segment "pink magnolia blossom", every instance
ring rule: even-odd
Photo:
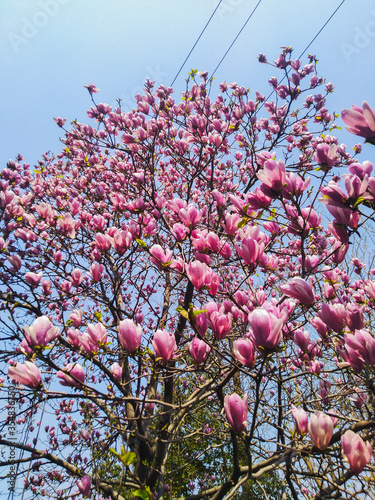
[[[116,379],[121,380],[122,374],[122,370],[118,362],[114,362],[111,366],[110,369],[112,374]]]
[[[72,309],[74,310],[70,313],[69,318],[72,322],[74,327],[76,328],[80,326],[82,322],[83,314],[82,308],[81,310],[76,309]]]
[[[257,175],[258,179],[274,191],[278,192],[282,191],[285,185],[286,173],[286,169],[285,165],[281,159],[277,161],[273,159],[269,159],[264,162],[263,169],[258,172]]]
[[[308,331],[306,330],[299,329],[295,331],[294,336],[294,341],[303,352],[306,352],[310,343],[310,336]]]
[[[241,363],[246,367],[250,368],[254,365],[255,361],[255,357],[254,346],[252,342],[247,338],[241,338],[234,341],[233,346],[233,353],[237,360]]]
[[[283,321],[263,308],[256,308],[249,316],[249,322],[252,329],[252,337],[257,348],[262,348],[268,350],[272,350],[282,341],[282,333]]]
[[[224,408],[226,415],[228,421],[234,432],[241,432],[245,430],[247,426],[248,404],[248,397],[246,393],[242,399],[238,394],[234,393],[230,395],[225,396],[224,401]]]
[[[293,417],[295,421],[296,427],[298,431],[301,435],[305,434],[307,432],[308,422],[308,417],[304,409],[303,408],[297,409],[293,404],[291,410]]]
[[[13,267],[14,270],[17,271],[21,268],[22,264],[22,261],[20,257],[16,254],[8,256],[7,255],[7,259]]]
[[[169,334],[166,330],[158,330],[154,333],[154,337],[152,343],[156,356],[163,359],[162,360],[165,364],[172,359],[174,353],[177,348],[175,338],[173,334]]]
[[[24,364],[18,363],[14,366],[10,366],[8,370],[8,376],[21,384],[32,389],[36,389],[40,385],[41,381],[41,374],[39,368],[33,363],[26,360]]]
[[[78,287],[81,283],[83,279],[83,275],[81,270],[76,268],[72,271],[71,278],[72,285],[75,287]]]
[[[34,349],[36,347],[45,347],[53,340],[58,336],[60,332],[58,327],[54,327],[49,318],[45,316],[42,316],[37,318],[31,326],[26,325],[24,328],[25,334],[25,338],[29,346]]]
[[[317,410],[310,418],[308,426],[308,431],[312,440],[317,447],[322,451],[323,451],[328,447],[331,440],[334,428],[334,424],[332,418],[324,413]]]
[[[186,267],[186,273],[189,279],[197,290],[199,290],[207,284],[207,279],[209,279],[209,275],[210,269],[206,264],[198,261],[191,261]]]
[[[225,314],[215,311],[210,314],[209,323],[214,334],[217,339],[222,339],[226,337],[230,333],[232,326],[232,321],[233,317],[231,313],[225,313]]]
[[[341,116],[347,127],[346,127],[348,131],[354,134],[365,138],[367,142],[374,144],[375,138],[375,110],[369,106],[369,104],[365,101],[364,101],[361,108],[355,105],[352,105],[352,109],[344,109],[341,114]]]
[[[159,245],[153,245],[150,250],[151,257],[150,258],[151,262],[160,269],[162,269],[166,267],[171,263],[173,256],[173,252],[170,250],[165,250]]]
[[[85,497],[87,497],[90,495],[91,487],[91,480],[90,476],[86,475],[76,482],[78,487],[79,492]]]
[[[288,282],[280,287],[281,291],[288,296],[297,299],[301,303],[305,305],[311,305],[315,300],[314,293],[311,286],[303,279],[298,277],[294,277]]]
[[[36,288],[39,284],[41,280],[43,273],[41,272],[37,273],[31,272],[27,272],[24,277],[26,282],[32,286],[34,288]]]
[[[126,319],[119,322],[118,329],[118,337],[121,344],[128,354],[133,354],[139,347],[141,342],[142,336],[142,328],[139,324],[137,325],[130,319]]]
[[[336,160],[337,148],[335,144],[321,143],[317,145],[316,151],[314,155],[314,159],[320,164],[323,169],[330,169],[334,165]]]
[[[100,347],[105,345],[107,341],[107,331],[103,324],[102,323],[98,323],[95,325],[90,323],[87,327],[87,332],[92,341],[95,345]]]
[[[93,281],[95,282],[99,282],[102,276],[104,270],[104,266],[103,265],[96,262],[94,262],[90,267],[90,271],[92,278]]]
[[[210,351],[211,351],[211,347],[203,340],[200,339],[196,337],[194,337],[194,338],[189,344],[189,351],[195,363],[195,364],[199,365],[203,363],[207,358]]]
[[[356,474],[360,474],[365,467],[370,461],[372,456],[372,446],[367,440],[366,444],[361,437],[357,434],[350,430],[347,430],[341,437],[341,441],[343,452],[348,460],[351,470]]]
[[[264,243],[259,244],[257,240],[252,238],[244,238],[241,243],[241,246],[236,245],[236,250],[240,257],[242,257],[246,264],[250,265],[254,263],[258,263],[260,261],[264,251]]]
[[[56,376],[60,379],[59,381],[61,385],[79,388],[83,384],[85,380],[85,376],[83,367],[80,364],[76,363],[74,364],[69,364],[65,367],[64,371],[57,371]]]

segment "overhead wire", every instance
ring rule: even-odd
[[[171,88],[182,70],[184,66],[203,34],[206,29],[211,21],[216,12],[223,0],[220,0],[203,29],[190,51],[186,57],[179,70],[175,77],[170,85]]]
[[[262,1],[263,0],[259,0],[257,4],[247,19],[238,33],[227,50],[218,64],[214,70],[211,75],[212,79],[214,75],[222,63],[234,44],[248,23],[258,7]]]

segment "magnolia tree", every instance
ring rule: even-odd
[[[70,130],[64,128],[65,119],[55,119],[65,131],[62,154],[44,156],[33,169],[19,157],[2,170],[0,185],[1,229],[1,294],[2,384],[1,463],[10,488],[22,487],[34,498],[153,499],[245,498],[255,487],[259,498],[307,498],[375,498],[375,471],[372,459],[372,442],[375,435],[374,398],[375,338],[371,331],[375,301],[375,283],[370,258],[353,255],[351,244],[366,231],[366,223],[374,214],[375,184],[370,161],[359,159],[360,144],[350,151],[331,134],[336,116],[329,113],[324,105],[334,86],[317,75],[314,57],[304,65],[286,48],[272,65],[284,78],[271,77],[272,95],[267,98],[235,84],[221,84],[219,96],[212,96],[212,83],[205,73],[192,72],[181,99],[175,100],[172,89],[146,82],[143,95],[136,95],[137,107],[128,113],[94,101],[95,85],[87,85],[94,104],[88,112],[91,125],[73,122]],[[349,131],[375,143],[375,111],[366,103],[341,113]]]

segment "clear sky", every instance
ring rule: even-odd
[[[52,118],[56,116],[87,121],[86,111],[90,105],[89,95],[82,85],[94,82],[101,90],[96,100],[114,105],[119,96],[129,109],[134,95],[140,91],[146,77],[156,80],[157,84],[170,85],[182,63],[220,0],[0,0],[0,169],[19,152],[33,164],[48,150],[59,151],[59,129]],[[275,60],[281,45],[293,46],[297,58],[340,4],[342,0],[262,0],[259,6],[215,75],[217,81],[236,81],[240,84],[265,93],[269,90],[267,79],[275,72],[256,62],[260,51]],[[338,111],[355,103],[360,105],[365,98],[375,108],[375,0],[346,0],[307,51],[318,56],[320,74],[335,84],[335,91],[328,103],[329,110]],[[182,92],[188,71],[192,68],[212,72],[259,0],[223,0],[220,6],[175,83],[176,92]],[[342,142],[349,140],[353,144],[356,139],[343,132]]]

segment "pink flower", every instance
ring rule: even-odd
[[[194,339],[190,342],[189,347],[189,351],[194,360],[195,364],[199,365],[203,363],[206,359],[208,355],[211,350],[211,348],[207,343],[200,339],[196,337],[194,337]]]
[[[372,448],[370,443],[368,442],[365,443],[361,437],[350,430],[347,430],[341,437],[341,441],[343,452],[347,458],[351,469],[355,474],[360,474],[366,465],[370,462],[372,455]]]
[[[169,334],[166,330],[157,330],[154,334],[154,338],[152,343],[156,356],[162,358],[163,362],[165,363],[171,360],[175,351],[177,347],[174,335]]]
[[[244,238],[241,243],[241,246],[235,245],[238,255],[242,257],[246,264],[250,265],[251,264],[259,262],[263,254],[264,250],[264,243],[259,244],[258,241],[252,238]]]
[[[352,105],[352,109],[344,109],[341,114],[341,116],[347,127],[346,127],[348,131],[354,134],[365,138],[368,143],[374,144],[375,140],[375,110],[369,106],[369,104],[365,101],[364,101],[361,108],[355,105]]]
[[[128,354],[133,354],[139,347],[141,342],[142,336],[142,328],[140,325],[136,325],[131,319],[126,319],[119,322],[118,329],[118,338],[121,344]]]
[[[252,329],[252,335],[255,345],[259,348],[270,350],[274,349],[282,340],[282,335],[283,321],[263,308],[256,308],[249,316],[249,322]]]
[[[74,327],[76,328],[81,325],[83,316],[83,310],[73,309],[74,310],[70,313],[69,318],[72,322]]]
[[[7,259],[13,267],[14,272],[15,271],[17,271],[21,268],[22,264],[22,261],[20,257],[16,254],[8,256],[7,255]]]
[[[314,155],[314,159],[325,169],[329,169],[335,164],[336,158],[337,148],[335,144],[330,144],[320,143],[317,147]]]
[[[42,316],[37,318],[31,326],[26,325],[24,328],[25,333],[25,337],[28,343],[31,348],[40,347],[46,347],[48,343],[55,339],[59,334],[60,332],[58,327],[54,327],[50,320],[46,316]]]
[[[295,331],[294,336],[294,341],[303,352],[306,352],[310,343],[310,336],[308,331],[306,330],[299,329]]]
[[[308,426],[308,431],[312,440],[317,447],[323,452],[328,446],[331,440],[334,428],[334,424],[332,418],[320,411],[316,411],[310,418]]]
[[[43,273],[41,272],[37,274],[38,273],[31,272],[29,272],[25,274],[25,281],[29,284],[34,288],[36,288],[39,284],[41,280]]]
[[[8,370],[8,376],[14,380],[32,389],[36,388],[40,385],[41,381],[41,374],[39,369],[33,362],[26,361],[24,364],[18,363],[14,366],[10,366]]]
[[[83,478],[76,482],[80,493],[85,497],[87,497],[90,495],[91,487],[91,480],[90,476],[86,475]]]
[[[243,400],[238,394],[234,393],[230,395],[225,396],[224,401],[224,408],[226,415],[228,421],[234,432],[241,432],[245,430],[247,425],[248,403],[248,397],[245,393]]]
[[[344,321],[346,317],[345,307],[341,304],[337,304],[331,305],[323,303],[320,311],[318,314],[319,319],[324,322],[327,326],[337,333],[341,332],[344,326]]]
[[[222,313],[217,311],[213,311],[210,315],[209,320],[210,325],[215,337],[218,339],[222,339],[226,337],[230,333],[232,326],[232,321],[233,317],[231,313]]]
[[[286,295],[293,298],[297,299],[301,303],[305,305],[309,305],[313,303],[315,299],[313,290],[311,286],[303,279],[298,277],[294,277],[294,278],[285,284],[280,287],[281,291]]]
[[[74,364],[69,364],[65,367],[64,371],[58,371],[56,375],[60,380],[60,385],[67,386],[79,388],[84,383],[85,379],[84,371],[82,366],[76,363]]]
[[[74,287],[78,287],[81,283],[83,279],[82,271],[79,269],[75,268],[72,272],[71,279],[71,281]]]
[[[189,279],[197,290],[199,290],[206,285],[207,278],[209,273],[209,267],[205,264],[198,261],[194,261],[189,263],[186,267],[186,273]]]
[[[233,353],[237,360],[245,366],[250,368],[254,365],[255,359],[254,346],[250,339],[244,338],[236,340],[233,344]]]
[[[114,362],[111,366],[110,369],[112,374],[116,379],[121,380],[122,374],[122,370],[118,362]]]
[[[94,262],[90,267],[90,271],[92,278],[93,281],[96,282],[100,281],[101,278],[104,270],[104,266],[103,265],[96,262]]]
[[[306,413],[303,408],[297,409],[293,404],[291,409],[292,415],[295,421],[296,427],[299,433],[302,435],[306,433],[308,424],[308,417]]]
[[[97,346],[103,346],[106,344],[107,340],[107,331],[105,327],[100,323],[95,324],[97,325],[91,324],[90,323],[87,327],[87,332],[90,338],[96,347]]]
[[[262,168],[257,174],[258,179],[265,184],[275,192],[279,192],[283,190],[285,185],[286,173],[286,169],[285,165],[282,160],[277,160],[269,159],[264,162],[263,170]]]
[[[173,252],[170,250],[165,250],[159,245],[153,245],[150,250],[151,257],[150,258],[151,262],[159,268],[157,269],[162,269],[166,267],[171,263],[173,255]]]

